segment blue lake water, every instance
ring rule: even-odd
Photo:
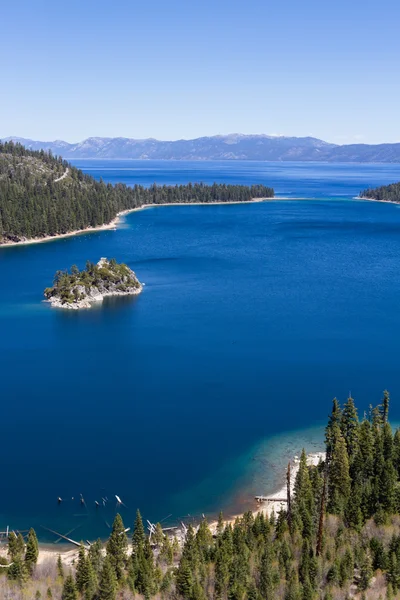
[[[280,201],[243,205],[151,208],[128,215],[118,229],[76,236],[49,243],[0,249],[0,351],[2,407],[0,528],[35,526],[44,541],[55,538],[39,526],[43,525],[64,533],[78,527],[71,535],[76,539],[107,535],[115,512],[115,493],[128,505],[121,509],[127,526],[132,524],[137,506],[147,519],[175,521],[184,515],[215,514],[221,508],[229,512],[252,505],[253,494],[270,492],[282,476],[283,464],[304,446],[309,450],[319,448],[325,419],[334,395],[344,400],[350,390],[362,409],[378,402],[385,386],[392,392],[391,420],[400,419],[400,376],[398,365],[400,322],[400,208],[394,205],[351,200],[364,187],[400,180],[400,165],[337,165],[294,163],[198,163],[154,161],[79,161],[74,162],[95,177],[132,184],[204,182],[266,183],[274,186],[278,196],[310,198],[302,201]],[[97,260],[104,255],[127,263],[147,286],[138,298],[114,298],[89,311],[59,311],[42,302],[43,289],[50,284],[56,270]],[[93,501],[108,497],[107,505],[96,510]],[[79,493],[86,499],[86,507],[79,504]],[[57,496],[66,500],[58,507]]]

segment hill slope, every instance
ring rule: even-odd
[[[88,228],[94,228],[110,222],[122,211],[129,210],[148,204],[184,203],[199,202],[203,203],[248,201],[254,198],[273,197],[274,193],[272,189],[261,185],[254,186],[189,184],[185,186],[161,187],[154,185],[147,189],[140,186],[131,188],[122,184],[112,185],[99,182],[62,160],[42,151],[27,150],[21,145],[8,142],[0,145],[0,243],[18,242],[28,238],[41,238],[47,236],[54,236]]]
[[[400,162],[400,143],[392,144],[369,145],[365,144],[341,145],[331,144],[312,137],[297,138],[293,137],[277,137],[265,135],[252,135],[232,134],[223,136],[203,137],[191,140],[163,141],[152,139],[139,140],[121,137],[115,138],[93,137],[76,144],[72,144],[59,140],[47,142],[18,138],[6,138],[16,141],[33,150],[50,150],[54,154],[68,158],[139,159],[180,160],[245,160],[268,161],[316,161],[339,162]]]

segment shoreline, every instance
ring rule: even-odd
[[[307,198],[274,197],[272,198],[256,198],[244,201],[233,201],[223,202],[223,201],[204,203],[205,202],[181,203],[147,204],[135,208],[129,209],[119,212],[116,216],[110,223],[69,232],[62,234],[57,234],[53,236],[46,236],[39,238],[31,238],[15,242],[10,242],[0,243],[0,249],[55,241],[61,239],[100,231],[115,230],[125,215],[150,208],[178,206],[204,206],[227,205],[252,204],[262,202],[274,201],[301,200],[307,200]]]
[[[58,308],[70,310],[90,309],[97,304],[101,304],[106,297],[121,296],[132,296],[139,295],[143,290],[143,284],[140,284],[140,287],[135,289],[134,291],[130,291],[122,292],[118,291],[108,292],[102,293],[95,297],[88,297],[73,304],[61,303],[60,298],[54,297],[45,300],[43,301],[50,304],[52,308]]]
[[[39,542],[39,553],[38,564],[42,564],[49,560],[53,560],[60,556],[64,566],[71,566],[76,560],[78,556],[79,550],[78,546],[71,547],[71,544],[64,541],[59,543],[43,542]],[[277,515],[281,509],[286,507],[286,501],[282,500],[287,497],[287,486],[285,473],[282,473],[283,479],[282,485],[274,492],[265,496],[269,499],[258,502],[254,497],[252,502],[257,503],[251,511],[255,515],[262,513],[269,518],[273,512]],[[300,460],[298,456],[294,456],[290,461],[291,468],[290,487],[293,496],[295,482],[299,467]],[[325,452],[319,451],[307,454],[307,464],[317,466],[319,462],[325,458]],[[236,519],[243,516],[245,512],[241,512],[224,519],[225,526],[229,524],[233,525]],[[209,528],[213,535],[216,533],[218,521],[214,519],[208,523]],[[180,526],[176,530],[176,536],[180,545],[183,545],[183,532]],[[7,545],[0,544],[0,556],[7,557]],[[194,529],[197,530],[198,526],[197,524]],[[128,549],[128,555],[130,550],[130,545]]]
[[[370,201],[375,202],[383,203],[396,204],[400,204],[400,201],[392,200],[381,199],[365,197],[355,197],[356,200]]]
[[[284,483],[274,492],[265,496],[269,500],[257,501],[255,497],[253,501],[258,503],[251,511],[254,516],[261,513],[265,516],[270,517],[273,511],[277,515],[281,509],[286,507],[286,501],[282,500],[282,499],[287,497],[287,491],[286,474],[284,474]],[[293,497],[296,477],[299,470],[300,457],[294,456],[292,460],[289,461],[291,466],[290,486],[291,494]],[[325,452],[321,451],[307,453],[307,464],[310,466],[317,466],[321,460],[325,460]],[[240,513],[223,520],[225,524],[233,524],[237,518],[242,517],[244,513]],[[209,522],[209,528],[214,534],[217,526],[217,520]]]

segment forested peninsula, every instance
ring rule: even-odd
[[[90,308],[97,302],[102,302],[105,296],[130,295],[139,294],[142,290],[142,286],[135,274],[126,264],[118,264],[114,259],[101,258],[97,264],[87,261],[85,270],[79,271],[76,265],[72,266],[70,271],[57,271],[54,278],[53,286],[45,289],[44,294],[53,307],[73,309]]]
[[[389,422],[389,394],[385,390],[381,403],[365,412],[360,421],[353,398],[349,397],[342,407],[335,398],[325,431],[326,457],[316,465],[309,465],[304,449],[299,462],[294,486],[288,484],[285,505],[277,515],[263,507],[255,513],[249,512],[227,521],[220,515],[218,522],[209,524],[204,517],[197,524],[191,519],[166,532],[159,523],[153,527],[151,536],[147,535],[139,510],[129,539],[121,515],[116,515],[110,536],[106,542],[82,543],[80,549],[42,563],[35,533],[32,529],[25,541],[21,534],[10,532],[8,539],[8,555],[4,552],[0,560],[0,598],[54,598],[58,600],[131,600],[135,598],[175,600],[296,600],[394,600],[400,593],[400,429],[393,432]]]
[[[360,192],[360,198],[364,198],[397,203],[395,202],[400,202],[400,182],[384,186],[376,188],[370,188]]]
[[[0,143],[0,244],[61,235],[109,224],[119,213],[148,205],[184,203],[244,202],[262,198],[272,198],[275,192],[272,188],[261,185],[248,186],[219,184],[207,185],[200,183],[172,186],[159,186],[155,184],[148,188],[140,186],[129,187],[123,184],[110,185],[95,179],[58,157],[54,157],[50,152],[28,150],[21,145],[10,142]]]

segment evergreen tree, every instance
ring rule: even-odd
[[[79,550],[78,559],[76,571],[75,580],[76,588],[80,594],[83,594],[87,584],[88,577],[87,568],[87,564],[85,550],[82,541]]]
[[[221,512],[219,512],[218,520],[217,525],[216,531],[218,539],[220,537],[221,537],[224,531],[224,526],[223,513]],[[399,449],[400,447],[400,430],[399,432]],[[399,457],[400,459],[400,449],[399,451]],[[399,464],[400,464],[400,460],[399,459]]]
[[[108,559],[114,569],[117,580],[121,580],[123,576],[123,571],[126,563],[127,555],[127,549],[128,543],[124,525],[121,517],[118,513],[114,520],[111,534],[106,547]]]
[[[91,600],[94,598],[97,587],[97,579],[95,571],[89,556],[86,556],[86,581],[84,589],[84,594],[85,600]]]
[[[78,600],[78,596],[77,592],[73,578],[71,574],[70,574],[65,578],[62,591],[61,600]]]
[[[372,567],[372,563],[370,555],[368,552],[366,552],[360,566],[360,573],[359,586],[360,590],[364,591],[368,589],[373,574]]]
[[[383,393],[382,408],[382,419],[384,424],[388,422],[389,407],[390,399],[389,392],[385,389]]]
[[[192,598],[192,594],[194,582],[191,566],[188,559],[182,555],[176,575],[176,587],[178,592],[185,600],[189,600]]]
[[[230,524],[226,526],[226,527],[220,537],[217,537],[217,546],[215,556],[215,592],[217,598],[225,598],[227,594],[230,575],[230,570],[234,552],[232,528]]]
[[[18,559],[22,559],[24,553],[25,547],[24,541],[22,535],[18,533],[18,537],[14,532],[11,532],[8,537],[8,553],[12,562]]]
[[[333,440],[334,448],[329,469],[328,490],[328,511],[337,514],[342,514],[350,494],[351,486],[351,481],[349,471],[349,463],[345,439],[344,438],[339,427],[336,424],[333,428]]]
[[[19,555],[18,555],[11,564],[7,570],[7,576],[9,580],[18,582],[21,586],[28,578],[28,573],[25,565],[23,561]]]
[[[301,587],[298,580],[297,573],[293,570],[292,570],[287,586],[285,596],[285,600],[301,600],[302,596],[302,592]]]
[[[145,531],[141,515],[139,510],[137,510],[132,537],[132,548],[134,553],[138,551],[139,549],[144,547],[145,540],[146,538]]]
[[[358,451],[358,435],[359,425],[357,411],[353,398],[349,397],[343,408],[342,417],[341,416],[340,427],[345,440],[348,454],[349,464],[352,464]]]
[[[99,600],[115,600],[116,596],[117,588],[117,579],[115,573],[115,568],[112,563],[110,558],[111,557],[107,555],[103,563],[100,579],[99,586],[99,591],[98,596]]]
[[[58,555],[57,564],[57,571],[58,575],[62,580],[64,577],[64,571],[62,562],[61,557],[62,556]]]
[[[103,545],[100,539],[98,539],[90,546],[89,551],[89,555],[90,561],[96,576],[99,576],[102,566],[103,559],[102,552]]]
[[[338,400],[334,397],[333,402],[332,410],[328,420],[328,424],[325,431],[326,457],[329,464],[331,456],[333,449],[333,445],[334,441],[333,436],[333,430],[335,425],[339,426],[341,422],[342,412]]]
[[[265,600],[273,600],[274,588],[273,573],[271,555],[269,549],[264,551],[261,561],[259,580],[259,589],[262,596]]]
[[[137,568],[135,584],[134,588],[148,600],[157,590],[156,576],[153,553],[148,539],[146,539],[143,548],[139,547],[137,554]]]
[[[37,562],[39,553],[39,549],[37,537],[35,531],[31,528],[28,533],[26,549],[25,556],[25,562],[28,572],[32,575],[33,567]]]

